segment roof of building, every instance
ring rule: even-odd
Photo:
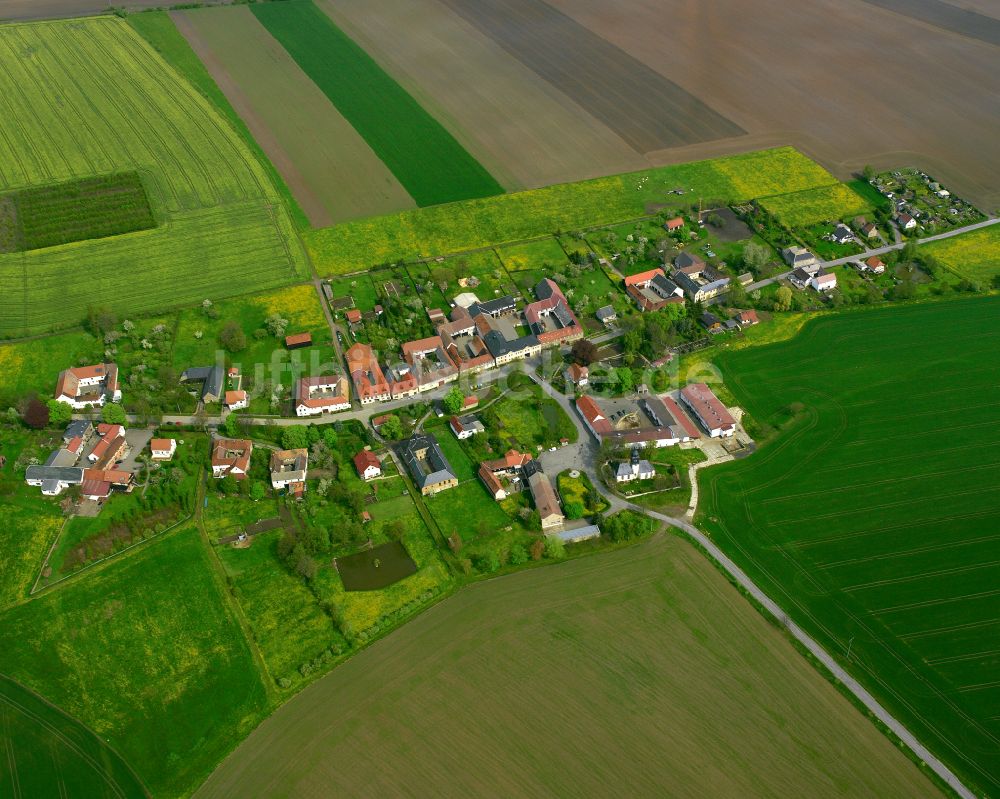
[[[535,295],[538,300],[546,300],[553,296],[563,296],[562,291],[554,281],[548,278],[543,278],[533,289]]]
[[[730,429],[735,427],[736,422],[728,410],[705,383],[691,383],[681,389],[681,395],[685,400],[695,411],[704,424],[711,429]]]
[[[269,461],[269,468],[273,479],[277,477],[286,481],[301,481],[306,479],[308,464],[308,450],[304,448],[272,451]]]
[[[253,445],[252,441],[239,439],[217,438],[213,443],[211,458],[212,467],[224,467],[226,471],[237,469],[243,472],[248,471]]]
[[[357,453],[353,459],[354,464],[359,474],[363,474],[370,467],[381,469],[381,463],[378,457],[370,450],[365,449]]]
[[[675,259],[674,265],[678,269],[687,269],[691,267],[705,267],[705,262],[701,257],[695,253],[684,251],[679,254]]]
[[[181,382],[199,382],[203,383],[201,394],[202,398],[209,396],[218,398],[222,396],[223,389],[225,382],[225,370],[219,365],[207,367],[194,367],[183,370],[180,378]]]
[[[599,308],[595,313],[595,315],[599,321],[604,321],[616,317],[617,314],[613,306],[609,305]]]
[[[62,440],[67,441],[76,438],[87,438],[93,431],[93,422],[82,420],[71,421],[64,432]]]
[[[483,313],[491,315],[512,310],[516,308],[516,301],[514,297],[510,295],[486,301],[478,301],[467,308],[468,312],[473,316]]]
[[[417,434],[407,440],[402,447],[402,456],[416,484],[421,488],[450,480],[457,479],[451,466],[444,454],[436,438],[431,434]],[[424,458],[430,466],[430,473],[425,473],[419,462],[421,460],[416,453],[425,452]]]
[[[360,310],[352,308],[346,311],[345,316],[348,322],[352,323],[352,324],[360,322],[362,319],[362,314]]]
[[[801,267],[798,267],[791,272],[791,279],[794,281],[805,283],[811,278],[811,274]]]
[[[577,410],[581,413],[596,433],[609,432],[613,429],[613,426],[595,400],[587,394],[576,399]]]
[[[625,277],[624,282],[625,287],[639,285],[647,283],[657,276],[665,276],[665,271],[661,268],[657,267],[649,270]]]
[[[312,342],[311,332],[304,332],[296,334],[292,334],[285,337],[285,343],[286,347],[300,346],[313,343]]]
[[[479,477],[483,481],[487,488],[494,497],[500,492],[504,491],[503,486],[499,479],[493,471],[489,469],[485,462],[480,465],[478,472]]]
[[[167,451],[172,449],[175,444],[175,439],[159,438],[153,438],[150,442],[150,449],[153,451]]]
[[[876,255],[873,255],[865,260],[865,264],[870,268],[874,269],[885,266],[884,262]]]
[[[228,407],[247,400],[247,392],[244,390],[231,390],[225,392],[224,402]]]
[[[754,309],[740,311],[736,317],[740,324],[747,325],[757,324],[759,321],[758,315]]]
[[[678,216],[665,221],[664,226],[667,230],[673,230],[677,229],[681,227],[685,224],[683,217]]]
[[[562,510],[554,489],[547,475],[539,470],[531,474],[528,478],[529,485],[536,508],[542,520],[556,516],[563,517]]]
[[[79,484],[83,479],[84,468],[78,467],[72,467],[64,466],[60,467],[52,466],[31,465],[26,468],[25,477],[28,480],[38,480],[43,481],[50,480],[73,484]]]

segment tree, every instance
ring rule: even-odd
[[[286,449],[292,449],[307,448],[308,444],[308,437],[307,428],[302,425],[287,426],[282,430],[281,439],[282,447]]]
[[[254,481],[250,489],[250,497],[254,502],[262,500],[265,496],[266,490],[264,484],[259,481]]]
[[[89,332],[96,336],[103,338],[104,335],[117,326],[117,316],[109,308],[92,306],[88,308],[87,315],[86,326]]]
[[[443,404],[446,411],[452,415],[458,414],[462,409],[464,405],[465,396],[462,390],[457,386],[449,390],[443,399]]]
[[[730,305],[737,307],[744,305],[747,300],[747,293],[744,286],[737,279],[732,279],[729,284],[727,294],[727,299]]]
[[[786,311],[791,308],[793,295],[791,289],[786,286],[782,286],[777,289],[775,296],[775,310],[782,311]]]
[[[458,554],[462,548],[463,544],[462,540],[457,531],[453,531],[447,540],[449,547],[453,553]]]
[[[572,520],[582,518],[585,513],[585,507],[581,502],[575,500],[564,502],[565,517]]]
[[[290,320],[285,319],[276,313],[271,313],[265,321],[265,326],[272,336],[279,337],[283,336]]]
[[[223,494],[231,496],[238,492],[238,483],[234,476],[230,474],[228,474],[219,481],[219,487]]]
[[[875,175],[875,169],[870,165],[866,164],[863,168],[862,173],[863,179],[870,181]]]
[[[616,380],[620,393],[625,394],[630,393],[634,388],[634,380],[632,370],[626,367],[618,367],[615,371]]]
[[[225,323],[219,334],[219,342],[229,353],[236,353],[245,349],[247,344],[245,334],[241,326],[235,320],[230,320]]]
[[[560,559],[565,557],[565,543],[558,536],[552,535],[546,535],[544,543],[544,551],[545,557],[552,559]]]
[[[571,357],[573,361],[580,365],[587,366],[597,360],[598,352],[598,347],[592,342],[586,339],[579,339],[573,343],[571,350]]]
[[[380,427],[380,431],[383,436],[391,440],[397,440],[403,437],[403,430],[401,421],[399,417],[395,415],[390,415]]]
[[[50,412],[49,407],[36,396],[32,396],[26,403],[22,417],[25,424],[34,429],[43,429],[49,424],[50,418]]]
[[[532,544],[530,550],[530,555],[532,560],[537,561],[541,560],[544,554],[544,541],[541,539],[536,539]]]
[[[46,402],[49,412],[49,424],[56,426],[61,426],[69,423],[72,418],[72,409],[68,404],[52,399]]]
[[[108,424],[114,424],[125,425],[127,418],[124,409],[119,403],[106,403],[102,409],[102,420]]]
[[[767,246],[750,240],[744,247],[743,252],[743,260],[747,267],[758,272],[764,268],[771,259],[771,252]]]

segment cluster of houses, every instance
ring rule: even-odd
[[[217,364],[212,366],[187,368],[181,373],[180,383],[193,387],[199,399],[204,403],[221,403],[229,410],[233,411],[248,407],[249,401],[247,393],[242,387],[242,376],[237,367],[231,367],[227,370],[222,366]]]
[[[715,267],[708,264],[697,254],[685,251],[675,257],[673,273],[668,277],[665,270],[659,267],[627,277],[624,281],[626,292],[641,311],[657,311],[672,303],[684,303],[685,296],[693,302],[702,302],[716,297],[728,289],[730,279]]]
[[[516,493],[526,489],[530,491],[536,509],[539,515],[541,528],[546,530],[563,525],[565,518],[559,499],[549,478],[542,470],[541,464],[530,455],[511,449],[501,458],[483,461],[478,471],[478,476],[494,500],[499,502]]]
[[[112,362],[93,365],[69,368],[59,373],[53,399],[68,405],[75,410],[85,410],[102,406],[107,402],[118,402],[123,398],[120,390],[117,365]]]
[[[800,289],[811,288],[818,292],[829,292],[837,287],[837,279],[835,274],[822,268],[821,264],[814,254],[805,247],[794,245],[783,250],[782,255],[787,264],[793,268],[789,280],[795,287]]]
[[[131,492],[134,484],[133,472],[119,468],[121,461],[129,454],[124,426],[116,424],[100,424],[95,427],[90,421],[72,421],[67,428],[60,446],[51,453],[44,464],[27,466],[25,478],[28,485],[39,487],[44,496],[55,496],[71,486],[80,486],[83,498],[101,503],[114,491]]]

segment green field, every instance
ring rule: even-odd
[[[872,212],[872,204],[847,185],[841,184],[834,184],[791,193],[766,197],[758,201],[761,206],[787,226],[793,228],[804,227],[827,221],[849,221],[855,216]]]
[[[731,393],[758,423],[782,426],[780,434],[751,457],[701,472],[701,523],[733,558],[831,652],[838,656],[918,737],[982,794],[1000,790],[1000,684],[996,679],[1000,658],[995,643],[1000,635],[997,543],[1000,538],[1000,404],[998,359],[1000,298],[992,297],[829,316],[810,322],[797,337],[784,343],[722,354],[716,359]]]
[[[361,48],[346,35],[309,0],[252,5],[251,10],[366,141],[418,204],[423,206],[502,193],[503,188],[459,143]]]
[[[511,523],[510,519],[482,485],[478,478],[463,483],[456,487],[439,493],[424,500],[433,517],[446,537],[456,532],[467,543],[474,541],[478,537],[485,537]]]
[[[367,649],[276,711],[228,758],[196,794],[196,799],[219,799],[255,795],[271,786],[305,796],[474,796],[869,797],[909,799],[939,795],[918,769],[828,682],[698,552],[677,538],[661,536],[641,545],[472,585],[398,631],[387,641]]]
[[[0,236],[0,253],[38,249],[79,241],[127,233],[154,227],[156,222],[139,174],[133,172],[85,179],[25,189],[0,197],[0,229],[11,231],[10,236]]]
[[[256,726],[268,703],[255,663],[238,627],[231,619],[197,530],[190,528],[171,534],[96,572],[0,614],[0,672],[19,680],[91,727],[98,736],[108,739],[157,796],[184,796],[216,765],[234,743]]]
[[[993,225],[986,228],[924,245],[923,249],[936,257],[949,269],[964,278],[982,283],[986,287],[998,287],[994,281],[1000,280],[1000,225]]]
[[[149,795],[141,781],[115,751],[82,724],[56,708],[34,693],[5,676],[0,675],[0,742],[5,752],[4,765],[0,769],[0,795],[17,797],[92,797],[96,799],[143,799]]]
[[[265,170],[233,130],[194,89],[178,77],[126,23],[113,17],[8,25],[0,29],[0,52],[6,66],[0,75],[0,190],[48,186],[88,177],[138,170],[162,224],[153,230],[0,256],[0,283],[10,288],[0,313],[0,337],[78,325],[89,305],[105,304],[124,314],[136,314],[212,298],[290,283],[306,274],[305,260],[288,215]]]
[[[439,256],[533,238],[548,234],[625,221],[650,214],[661,205],[702,200],[737,201],[836,184],[835,177],[791,147],[787,147],[677,165],[421,209],[349,223],[304,233],[316,269],[323,275],[348,273],[395,260]],[[669,193],[676,188],[685,190],[682,197]]]

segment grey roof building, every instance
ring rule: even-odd
[[[225,369],[219,365],[209,367],[195,367],[184,370],[181,375],[180,379],[182,383],[195,382],[201,382],[202,386],[200,395],[203,402],[217,402],[223,397],[225,382]]]
[[[610,321],[617,318],[617,314],[613,306],[608,305],[600,308],[595,312],[595,316],[599,321],[604,322]]]
[[[435,437],[430,434],[419,434],[408,439],[403,445],[400,453],[412,478],[422,494],[430,494],[456,486],[458,481],[452,468]]]

